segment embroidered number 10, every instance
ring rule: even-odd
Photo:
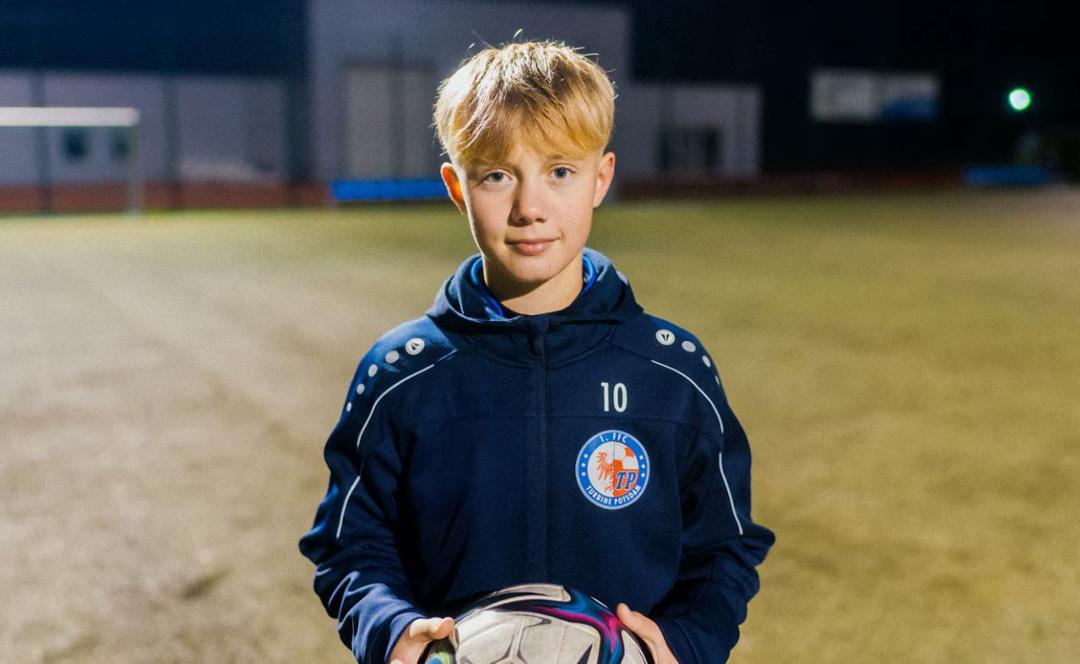
[[[613,405],[615,412],[624,412],[627,407],[627,390],[625,384],[621,383],[616,383],[612,389],[608,382],[601,382],[603,394],[603,408],[605,412],[610,412]]]

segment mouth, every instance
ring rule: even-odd
[[[555,241],[554,237],[553,239],[541,239],[522,241],[509,241],[508,243],[515,252],[527,256],[536,256],[546,251]]]

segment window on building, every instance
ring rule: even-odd
[[[685,177],[704,177],[721,175],[721,131],[715,127],[667,127],[660,130],[657,154],[657,166],[661,174]]]
[[[126,162],[129,158],[131,147],[131,142],[130,130],[125,128],[113,128],[110,133],[109,146],[110,144],[110,155],[113,161],[120,162]]]
[[[69,161],[74,162],[82,161],[89,155],[89,133],[87,128],[67,128],[63,130],[62,137],[62,148],[64,157]]]

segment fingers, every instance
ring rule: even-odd
[[[660,630],[656,623],[643,614],[632,610],[624,603],[617,604],[617,617],[634,633],[652,644],[658,640],[663,638]]]
[[[454,618],[445,618],[423,618],[412,621],[393,649],[390,656],[390,664],[416,664],[429,642],[445,638],[451,634],[454,628]]]
[[[653,662],[658,661],[658,655],[654,637],[650,632],[649,625],[645,622],[651,622],[640,613],[630,610],[628,606],[623,603],[619,603],[616,608],[616,614],[620,621],[637,636],[643,641]]]
[[[655,622],[640,612],[632,611],[625,603],[619,603],[616,608],[617,617],[633,632],[643,641],[653,661],[657,664],[679,664],[668,646],[661,629]]]
[[[444,618],[434,618],[418,619],[409,624],[408,635],[411,638],[423,638],[429,640],[436,640],[448,637],[451,633],[454,627],[454,618],[446,617]]]
[[[448,617],[439,620],[432,634],[432,640],[443,639],[449,637],[453,631],[455,626],[454,618]]]

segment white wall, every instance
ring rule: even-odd
[[[183,180],[279,181],[285,178],[285,92],[281,82],[265,79],[182,77],[176,80],[177,115],[179,128],[180,175]]]
[[[139,146],[139,166],[145,180],[167,179],[172,171],[168,162],[167,125],[169,121],[168,86],[172,86],[176,107],[175,147],[178,163],[176,167],[182,180],[281,181],[285,173],[285,87],[279,80],[263,78],[197,77],[168,78],[163,76],[108,73],[45,72],[41,81],[46,106],[130,106],[140,109]],[[85,128],[90,148],[84,160],[72,160],[63,153],[64,128],[48,128],[47,132],[51,178],[54,183],[117,182],[126,179],[127,162],[114,158],[109,146],[116,128]],[[0,184],[34,184],[39,178],[35,128],[0,128]],[[32,73],[9,71],[0,73],[0,106],[34,106]]]
[[[438,169],[441,162],[431,127],[430,97],[437,84],[434,72],[428,69],[408,69],[401,66],[387,66],[374,63],[350,63],[343,72],[342,85],[343,116],[341,140],[336,142],[340,163],[337,175],[347,178],[430,178]]]
[[[164,110],[161,79],[153,76],[73,73],[49,73],[43,78],[44,102],[46,106],[115,106],[134,107],[140,110],[139,161],[146,180],[165,178],[165,163]],[[118,128],[85,128],[91,144],[86,159],[74,162],[64,155],[62,141],[63,129],[49,129],[49,154],[51,175],[54,182],[123,181],[127,176],[128,162],[112,158],[110,151],[110,141],[115,133],[126,131]]]
[[[0,184],[32,182],[35,178],[36,150],[34,131],[18,128],[0,127]],[[0,71],[0,106],[27,106],[32,104],[32,91],[30,78],[15,71]]]
[[[429,109],[435,100],[435,86],[486,41],[495,44],[510,41],[519,28],[524,29],[520,39],[558,39],[583,48],[586,53],[599,53],[599,61],[618,86],[630,79],[630,15],[625,9],[610,7],[587,7],[542,3],[468,1],[435,3],[423,0],[309,0],[309,60],[311,89],[312,151],[316,178],[329,180],[343,172],[341,146],[344,134],[342,69],[351,61],[391,61],[397,53],[408,62],[428,67],[437,75],[424,103]],[[477,44],[471,52],[468,48],[471,43]]]
[[[754,86],[724,85],[662,85],[633,83],[625,87],[616,103],[622,105],[621,125],[617,126],[620,148],[618,169],[624,177],[644,178],[657,176],[656,154],[660,131],[665,123],[685,127],[716,127],[722,134],[721,170],[724,177],[751,177],[760,173],[761,151],[760,124],[760,90]]]
[[[560,39],[597,57],[617,85],[616,124],[612,147],[618,155],[616,177],[648,178],[657,175],[657,141],[662,122],[717,127],[723,132],[723,174],[738,177],[754,176],[760,169],[760,92],[753,86],[679,86],[638,83],[631,78],[631,13],[625,8],[476,0],[449,2],[422,0],[309,0],[308,46],[310,111],[305,118],[314,178],[325,181],[344,174],[357,156],[346,157],[346,104],[345,72],[359,63],[406,62],[411,69],[430,72],[428,90],[409,89],[407,103],[418,107],[424,120],[404,123],[414,128],[401,144],[408,153],[402,160],[412,176],[432,160],[433,129],[427,126],[438,83],[487,41],[496,44],[511,40],[518,29],[524,29],[519,39]],[[171,118],[169,89],[176,107],[175,145],[178,174],[185,180],[279,181],[286,176],[286,88],[280,80],[243,78],[47,72],[44,79],[45,100],[52,105],[118,105],[138,107],[144,115],[140,133],[141,166],[146,180],[163,179],[170,175],[166,127]],[[91,150],[85,162],[73,163],[62,155],[61,130],[49,129],[52,174],[56,182],[85,182],[123,179],[123,163],[109,158],[109,130],[93,128]],[[37,179],[35,131],[0,128],[0,183],[34,183]],[[30,105],[33,101],[29,72],[0,72],[0,105]]]

